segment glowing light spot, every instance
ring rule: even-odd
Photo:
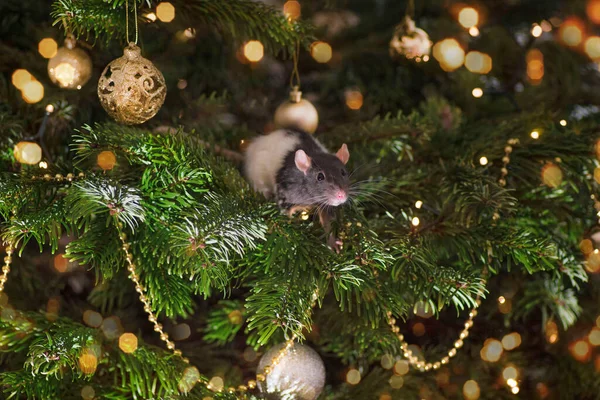
[[[186,323],[182,323],[177,325],[173,328],[173,332],[172,335],[173,340],[179,341],[188,339],[191,335],[191,330],[190,326]]]
[[[229,322],[235,325],[241,325],[243,322],[243,315],[241,311],[239,310],[232,310],[228,315]]]
[[[394,373],[401,376],[406,375],[409,371],[409,364],[407,360],[398,360],[394,365]]]
[[[25,83],[22,88],[22,97],[27,103],[32,104],[36,103],[42,100],[44,96],[44,88],[42,84],[37,80],[33,80]]]
[[[472,37],[476,37],[480,35],[480,33],[479,29],[475,26],[474,26],[470,28],[469,29],[469,33]]]
[[[11,79],[12,83],[17,89],[22,90],[25,84],[33,80],[34,80],[34,78],[27,70],[23,69],[18,69],[13,72]]]
[[[491,57],[487,54],[476,51],[471,51],[466,55],[465,64],[466,67],[470,72],[482,74],[486,74],[490,72],[492,68],[492,61]]]
[[[180,392],[185,394],[190,392],[194,387],[201,377],[199,372],[197,368],[193,366],[190,366],[185,369],[183,373],[182,377],[178,383],[178,389]]]
[[[125,353],[133,353],[138,347],[138,338],[132,333],[123,333],[119,338],[119,348]]]
[[[459,12],[458,17],[458,22],[465,28],[470,28],[478,25],[479,20],[479,16],[478,11],[471,7],[465,7]]]
[[[330,61],[332,57],[332,48],[328,43],[320,41],[316,41],[311,46],[311,55],[316,62],[321,63],[326,63]]]
[[[543,55],[541,51],[537,49],[531,49],[527,54],[526,61],[527,59],[527,72],[528,78],[531,83],[535,85],[539,84],[543,78],[545,72],[544,67],[544,59]]]
[[[359,110],[363,105],[363,100],[364,102],[363,96],[361,92],[357,90],[347,90],[345,93],[346,105],[352,110]]]
[[[103,319],[102,315],[99,313],[95,311],[91,310],[86,310],[83,314],[83,320],[85,324],[91,327],[96,328],[100,327],[102,325]]]
[[[394,389],[399,389],[403,386],[404,382],[404,380],[401,376],[393,375],[389,380],[389,382],[390,386]]]
[[[596,36],[590,36],[585,42],[585,51],[588,56],[589,57],[593,60],[599,60],[600,58],[600,37]]]
[[[516,380],[512,378],[507,379],[507,382],[506,382],[508,386],[512,388],[517,386],[517,384],[518,384]]]
[[[545,331],[546,339],[549,343],[553,344],[557,342],[559,337],[557,324],[552,320],[549,320],[546,324]]]
[[[600,0],[589,0],[588,5],[587,3],[586,11],[589,18],[592,22],[596,24],[600,24]]]
[[[503,378],[508,381],[510,379],[516,380],[518,376],[518,372],[516,368],[512,366],[507,366],[509,367],[504,368],[503,373]]]
[[[264,47],[260,41],[255,40],[251,40],[245,44],[244,49],[244,55],[248,61],[253,62],[257,62],[261,60],[264,56]]]
[[[190,39],[194,38],[196,36],[196,32],[195,29],[190,27],[184,30],[183,34],[185,38]]]
[[[520,390],[518,386],[514,386],[516,387],[512,387],[511,392],[514,394],[518,394]]]
[[[480,395],[480,388],[478,384],[475,380],[469,380],[464,383],[463,388],[463,394],[466,400],[475,400],[479,399]]]
[[[30,165],[34,165],[39,163],[42,157],[42,149],[37,143],[33,142],[22,141],[16,144],[13,150],[14,158],[20,163]]]
[[[579,46],[583,39],[583,23],[577,19],[573,18],[567,20],[561,25],[559,34],[562,41],[567,45],[572,47]]]
[[[534,130],[530,134],[531,138],[536,139],[538,139],[540,137],[540,133],[539,132]]]
[[[422,207],[423,203],[421,200],[419,200],[415,202],[415,208],[420,209]]]
[[[504,304],[506,301],[506,300],[504,296],[500,296],[498,299],[498,303],[500,304]]]
[[[484,93],[482,89],[480,88],[474,88],[472,91],[472,93],[473,97],[477,98],[481,98],[482,97]]]
[[[387,370],[393,368],[394,364],[394,358],[389,354],[384,354],[381,358],[380,362],[382,367],[383,368]]]
[[[115,154],[111,151],[106,150],[108,151],[103,151],[97,155],[97,164],[102,170],[106,171],[111,170],[115,167],[116,163],[116,158]]]
[[[101,327],[103,333],[107,339],[111,340],[119,338],[123,332],[123,328],[120,319],[116,316],[112,316],[103,320]]]
[[[588,272],[592,273],[596,273],[600,271],[600,255],[597,250],[596,248],[587,258],[585,262],[585,267]]]
[[[531,32],[532,36],[536,37],[536,38],[540,37],[543,33],[543,30],[541,26],[537,24],[536,24],[532,27]]]
[[[38,50],[42,57],[49,59],[55,56],[57,52],[58,46],[57,42],[54,39],[50,38],[44,38],[39,42],[38,46]]]
[[[56,79],[62,87],[66,87],[72,85],[76,77],[77,71],[75,67],[69,63],[64,62],[57,65],[54,69],[54,74]]]
[[[547,163],[542,169],[542,180],[544,184],[552,188],[558,187],[562,182],[563,178],[563,174],[561,169],[556,164],[552,163]]]
[[[89,351],[84,350],[84,351],[78,360],[79,367],[81,371],[85,374],[92,374],[96,371],[97,365],[97,357]]]
[[[175,7],[171,3],[167,2],[162,2],[157,5],[156,11],[156,15],[159,20],[163,22],[168,23],[174,20],[175,16]]]
[[[222,377],[218,376],[213,376],[215,377],[212,377],[207,385],[207,388],[215,392],[219,392],[223,389],[224,385],[224,381]]]
[[[357,385],[361,380],[361,376],[360,372],[356,369],[353,368],[348,371],[346,375],[346,382],[351,385]]]
[[[566,125],[567,127],[567,121],[563,119],[564,120],[562,120],[559,122],[561,126],[565,127]]]
[[[588,336],[588,340],[589,342],[592,346],[600,346],[600,328],[596,327],[593,327]]]
[[[54,106],[52,104],[48,104],[45,109],[46,111],[46,112],[50,114],[50,113],[54,112]]]
[[[579,340],[569,345],[569,350],[574,359],[580,362],[588,362],[591,354],[591,347],[589,343],[583,340]]]
[[[80,393],[83,400],[94,400],[95,396],[95,390],[89,385],[87,385],[83,387]]]
[[[500,341],[493,339],[487,339],[480,353],[481,358],[485,361],[490,362],[497,362],[503,354],[503,347]]]
[[[509,299],[505,299],[504,303],[499,303],[498,307],[500,312],[503,314],[509,314],[512,310],[512,301]]]
[[[488,164],[488,160],[487,157],[483,156],[479,159],[479,161],[480,165],[484,166]]]
[[[145,17],[146,18],[152,22],[154,22],[158,19],[157,18],[156,14],[151,12],[151,13],[146,14]]]
[[[456,39],[445,39],[436,43],[433,48],[433,54],[440,64],[441,68],[446,71],[453,71],[461,67],[465,61],[465,52]]]
[[[504,349],[508,351],[513,350],[521,345],[521,336],[518,332],[514,332],[504,336],[502,340],[502,345]]]
[[[411,222],[413,226],[418,226],[420,223],[420,221],[418,217],[413,217]]]
[[[285,3],[283,7],[283,12],[287,19],[292,20],[292,21],[298,19],[301,15],[301,6],[299,2],[294,0],[290,0]]]

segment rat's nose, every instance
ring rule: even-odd
[[[338,190],[336,193],[336,199],[343,202],[344,201],[345,201],[347,196],[346,193],[342,190]]]

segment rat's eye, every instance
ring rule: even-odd
[[[317,176],[317,180],[319,181],[323,181],[325,179],[325,175],[321,172],[319,172]]]
[[[341,175],[344,176],[348,175],[347,174],[346,170],[344,169],[341,170]]]

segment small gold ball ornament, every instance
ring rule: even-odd
[[[67,36],[62,47],[57,50],[56,55],[49,60],[48,65],[48,74],[53,83],[64,89],[80,89],[87,83],[91,76],[92,72],[92,62],[90,57],[85,51],[80,48],[76,47],[77,43],[76,39],[72,36]]]
[[[159,111],[165,100],[167,89],[164,77],[151,61],[141,56],[141,49],[131,42],[128,47],[124,49],[124,55],[108,64],[102,73],[98,85],[98,94],[101,104],[108,114],[118,122],[130,125],[135,124],[140,124],[150,119]]]
[[[410,16],[406,16],[403,22],[398,25],[395,29],[394,35],[390,42],[390,55],[393,57],[397,57],[401,55],[409,59],[413,59],[418,62],[423,61],[428,61],[431,50],[432,44],[427,33],[423,29],[417,28],[414,21]]]
[[[275,125],[279,128],[295,128],[306,132],[312,134],[316,131],[318,125],[319,119],[317,111],[313,104],[307,100],[302,98],[302,92],[300,92],[298,86],[294,86],[290,94],[290,99],[281,104],[276,110],[274,118]]]

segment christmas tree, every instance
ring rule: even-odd
[[[0,397],[7,399],[512,399],[595,399],[600,390],[600,309],[597,274],[600,270],[600,130],[600,0],[416,1],[201,0],[3,0],[0,6],[0,262]],[[274,194],[260,189],[248,171],[258,160],[282,173],[287,158],[297,199],[281,196],[285,188],[278,174]],[[271,141],[259,158],[243,159],[258,137]],[[301,147],[315,137],[331,152]],[[327,182],[332,187],[310,201],[302,201]],[[335,168],[318,165],[326,157]]]

